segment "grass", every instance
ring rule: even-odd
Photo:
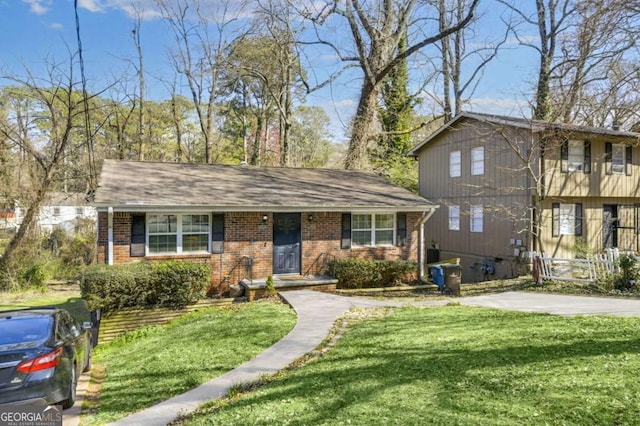
[[[82,417],[82,425],[105,424],[191,389],[244,363],[285,336],[295,326],[295,313],[286,305],[269,302],[256,302],[224,308],[212,308],[186,315],[165,326],[147,327],[120,337],[112,342],[96,347],[94,359],[99,371],[104,368],[105,373],[100,391],[98,406],[94,413]]]
[[[440,308],[399,308],[384,317],[360,320],[351,326],[333,349],[303,367],[282,373],[267,384],[254,391],[211,403],[183,422],[190,425],[210,424],[259,425],[383,425],[392,424],[475,425],[479,424],[506,425],[520,424],[549,425],[637,424],[640,411],[640,319],[613,317],[567,317],[454,306]]]
[[[71,285],[64,283],[57,283],[47,285],[41,288],[35,288],[13,292],[0,292],[0,310],[4,310],[25,308],[55,306],[69,311],[79,323],[86,321],[90,321],[90,315],[85,301],[81,299],[80,292],[77,285]]]

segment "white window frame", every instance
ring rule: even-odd
[[[471,175],[475,176],[484,174],[484,147],[477,147],[471,149]]]
[[[470,205],[470,232],[475,233],[483,233],[483,205]]]
[[[576,204],[562,204],[562,202],[559,206],[559,235],[575,235],[576,227]]]
[[[145,251],[147,256],[161,256],[185,254],[196,254],[211,253],[211,234],[212,222],[211,213],[207,212],[172,213],[166,213],[149,213],[146,215],[145,232]],[[206,233],[207,237],[207,250],[187,251],[183,250],[183,216],[190,216],[188,215],[207,216],[208,218],[208,228]],[[153,216],[176,216],[176,232],[156,233],[150,233],[150,222]],[[156,235],[176,235],[176,250],[168,252],[152,252],[150,245],[150,237]],[[190,232],[186,235],[192,235],[199,234],[204,235],[204,232]]]
[[[451,151],[449,157],[449,173],[450,177],[461,177],[461,170],[462,166],[461,161],[461,151]]]
[[[580,140],[568,140],[568,146],[567,169],[570,172],[583,172],[584,168],[585,154],[584,141]]]
[[[626,174],[626,145],[622,144],[611,144],[611,174]]]
[[[395,212],[379,212],[377,213],[361,212],[351,214],[351,238],[353,247],[388,247],[396,245],[397,231],[397,216]],[[353,236],[354,231],[371,231],[371,245],[363,245],[355,243]],[[376,228],[376,215],[391,215],[393,218],[392,228]],[[376,241],[376,231],[389,231],[390,229],[393,233],[391,245],[387,243],[383,244],[378,244]],[[371,224],[371,228],[355,228],[355,220],[356,216],[370,216]]]
[[[460,208],[459,204],[454,206],[449,206],[448,211],[448,229],[454,231],[460,231]]]

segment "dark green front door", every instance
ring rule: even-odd
[[[300,274],[301,242],[301,217],[300,213],[275,213],[273,216],[274,220],[273,239],[273,257],[274,261],[273,270],[273,274]]]

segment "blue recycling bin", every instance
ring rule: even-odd
[[[439,290],[442,291],[444,287],[445,280],[444,271],[442,265],[435,265],[433,266],[429,266],[429,272],[432,278],[433,282],[437,285],[438,285]]]

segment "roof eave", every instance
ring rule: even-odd
[[[347,211],[354,212],[377,212],[387,211],[420,212],[436,209],[440,205],[434,204],[398,205],[394,206],[388,205],[347,205],[325,206],[319,205],[315,206],[311,205],[303,206],[276,206],[272,205],[254,206],[222,206],[200,205],[160,205],[138,204],[128,204],[94,203],[96,209],[100,212],[107,211],[110,207],[115,212],[191,212],[189,211],[231,212],[343,212]]]

